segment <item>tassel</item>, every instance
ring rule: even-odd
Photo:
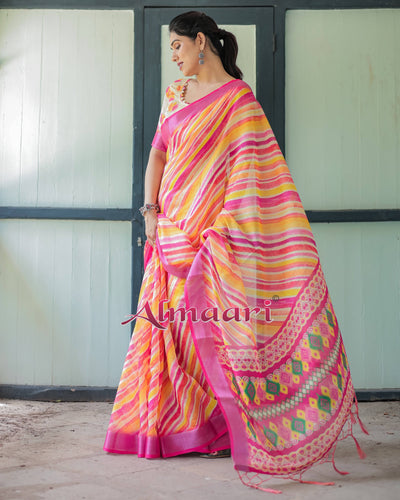
[[[245,472],[243,475],[237,470],[239,477],[244,485],[269,493],[277,494],[281,494],[282,492],[283,491],[267,488],[263,488],[265,487],[259,486],[264,482],[260,479],[259,483],[253,484],[250,481],[257,477],[259,478],[258,474],[255,474],[250,480]],[[248,482],[244,482],[243,476],[247,476]]]
[[[366,454],[365,453],[361,448],[357,440],[354,436],[355,435],[351,434],[355,442],[360,459],[364,459],[366,458]]]
[[[343,475],[348,475],[349,473],[350,472],[342,471],[338,470],[335,464],[334,460],[332,460],[332,464],[335,471],[340,474]]]
[[[305,484],[312,484],[317,485],[330,486],[335,485],[335,482],[325,482],[309,481],[299,480],[298,482]]]
[[[268,488],[264,488],[260,486],[256,485],[251,485],[251,484],[247,486],[249,486],[253,488],[257,489],[264,492],[276,494],[280,494],[283,492],[279,490],[270,489]],[[246,484],[245,482],[244,484]]]
[[[334,457],[335,455],[337,443],[335,443],[335,444],[332,451],[332,463],[334,470],[338,473],[342,475],[348,475],[349,473],[350,472],[342,471],[338,470],[336,466]]]
[[[365,434],[369,435],[369,433],[361,420],[357,412],[357,416],[359,424],[362,430]]]

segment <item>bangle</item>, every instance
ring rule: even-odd
[[[139,210],[142,216],[144,216],[146,212],[147,212],[151,210],[156,210],[156,212],[160,212],[160,208],[158,204],[156,203],[154,204],[146,204],[143,206],[139,208]]]

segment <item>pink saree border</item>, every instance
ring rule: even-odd
[[[123,434],[119,431],[114,433],[111,429],[107,433],[103,449],[109,453],[128,454],[136,454],[142,458],[158,458],[162,457],[166,458],[186,453],[196,452],[205,453],[222,449],[229,448],[230,444],[226,423],[223,414],[221,413],[210,418],[206,424],[194,430],[165,436],[150,437],[136,433],[134,434]]]
[[[161,134],[165,144],[168,144],[170,138],[176,127],[182,123],[182,121],[203,110],[205,106],[211,104],[220,94],[225,92],[226,88],[232,85],[235,88],[245,87],[251,90],[248,84],[239,79],[234,79],[227,82],[205,96],[197,100],[187,104],[185,107],[178,110],[165,119],[161,127]]]
[[[214,344],[212,329],[210,324],[201,322],[194,324],[189,316],[189,321],[193,339],[198,357],[207,380],[216,397],[227,424],[231,441],[231,446],[235,469],[243,471],[250,471],[248,463],[248,440],[240,414],[240,410],[234,400],[232,393],[221,366],[218,361],[216,350]],[[209,253],[206,241],[199,251],[191,267],[185,286],[185,300],[187,308],[192,307],[202,310],[207,308],[204,290],[204,282],[202,270],[202,253]],[[302,292],[317,271],[320,263],[319,258],[317,264],[299,291],[298,296]],[[290,317],[297,302],[294,302],[286,320],[272,338],[279,334]],[[212,236],[223,240],[223,236],[216,232]]]

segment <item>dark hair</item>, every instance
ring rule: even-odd
[[[211,41],[210,47],[213,52],[220,57],[225,70],[233,77],[238,79],[242,79],[243,75],[241,70],[237,67],[236,62],[238,51],[238,46],[236,38],[234,34],[219,28],[215,21],[204,13],[195,11],[190,11],[174,17],[169,25],[169,31],[174,32],[179,35],[189,37],[195,41],[198,33],[201,32]],[[221,42],[223,39],[223,45]]]

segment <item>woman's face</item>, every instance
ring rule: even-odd
[[[170,45],[172,52],[172,61],[176,63],[184,76],[190,76],[198,74],[199,66],[200,40],[193,40],[189,37],[178,35],[174,32],[170,32]]]

